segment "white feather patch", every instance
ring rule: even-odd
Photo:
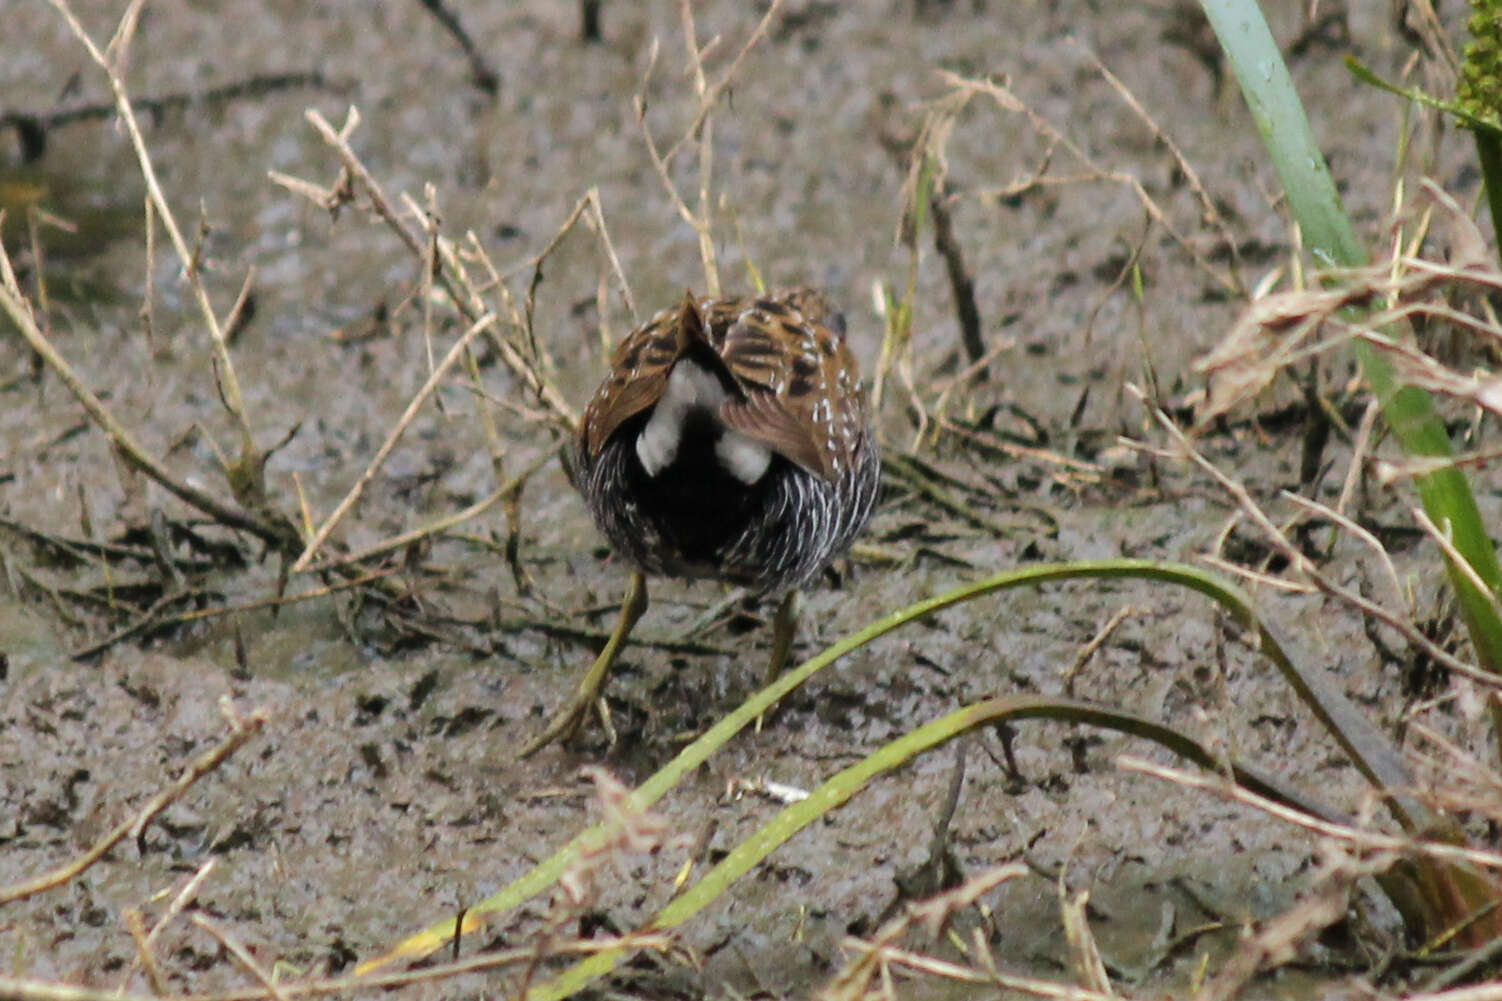
[[[690,359],[683,359],[672,369],[664,392],[636,443],[637,455],[648,475],[655,476],[674,461],[681,440],[683,424],[689,412],[696,409],[714,413],[729,397],[715,375]]]
[[[726,429],[716,444],[716,456],[724,467],[736,478],[747,485],[755,483],[765,474],[772,457],[771,450],[766,446],[734,430]]]

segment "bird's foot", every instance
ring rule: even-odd
[[[553,716],[542,733],[523,746],[517,754],[518,759],[526,759],[556,741],[566,741],[576,736],[591,710],[598,709],[613,746],[615,737],[603,698],[579,690]]]

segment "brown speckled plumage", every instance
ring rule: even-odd
[[[577,443],[579,483],[599,526],[615,548],[646,572],[691,577],[714,577],[773,591],[800,586],[846,549],[868,519],[877,490],[879,461],[855,359],[844,339],[843,320],[818,292],[800,290],[766,298],[686,298],[628,335],[615,352],[609,373],[587,407]],[[668,403],[684,415],[673,428],[660,429],[657,452],[639,443],[656,407],[665,399],[675,367],[686,364],[693,370],[679,379],[689,404]],[[650,470],[642,455],[655,456],[663,454],[664,468]],[[725,458],[731,440],[744,466]]]

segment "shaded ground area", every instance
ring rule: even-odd
[[[211,524],[123,465],[64,388],[11,336],[0,341],[0,886],[73,858],[226,732],[220,702],[269,713],[265,731],[150,825],[64,888],[0,908],[0,946],[13,974],[143,990],[125,912],[152,915],[209,859],[195,907],[281,973],[339,972],[498,890],[597,816],[590,762],[635,785],[760,685],[771,611],[707,586],[656,583],[651,610],[609,689],[615,744],[595,726],[581,744],[515,760],[604,639],[624,580],[568,485],[533,399],[491,352],[477,362],[478,383],[447,379],[336,532],[331,549],[353,552],[471,505],[539,459],[509,521],[501,506],[391,556],[385,582],[270,610],[285,560]],[[883,387],[888,484],[865,546],[807,598],[800,653],[808,654],[907,603],[1017,563],[1117,556],[1188,558],[1215,545],[1232,511],[1221,491],[1181,466],[1115,447],[1118,434],[1149,435],[1125,384],[1155,382],[1169,402],[1191,393],[1190,360],[1218,339],[1263,274],[1287,261],[1288,234],[1251,126],[1187,8],[791,2],[743,64],[713,120],[720,264],[728,286],[746,285],[747,256],[770,283],[818,283],[842,303],[866,373],[875,372],[883,327],[872,286],[906,287],[910,252],[895,242],[906,154],[948,73],[1006,78],[1026,114],[977,96],[958,114],[946,153],[950,224],[973,281],[991,380],[957,380],[967,363],[943,263],[923,237],[912,357]],[[603,42],[583,43],[572,4],[477,5],[457,11],[501,83],[487,95],[453,37],[416,3],[236,11],[148,7],[131,50],[126,80],[140,99],[277,73],[310,74],[294,86],[147,115],[147,141],[223,316],[253,266],[254,300],[231,348],[258,447],[273,505],[320,521],[342,499],[463,324],[435,303],[437,343],[424,343],[424,289],[407,248],[355,207],[333,218],[266,179],[269,170],[329,184],[338,162],[302,117],[361,109],[353,146],[389,192],[433,190],[445,234],[475,233],[523,296],[538,253],[592,187],[643,316],[702,280],[698,244],[653,171],[632,106],[656,39],[662,48],[645,93],[648,123],[665,148],[691,125],[696,108],[675,10],[605,7]],[[760,778],[808,790],[884,742],[963,704],[1004,691],[1066,692],[1162,719],[1354,812],[1366,789],[1264,660],[1199,597],[1131,584],[1083,583],[1007,594],[936,614],[839,661],[680,785],[655,812],[711,862],[772,817],[781,804],[731,786]],[[966,738],[964,785],[947,832],[965,873],[1021,858],[1036,872],[988,895],[1000,960],[1041,976],[1067,975],[1055,875],[1092,892],[1091,924],[1123,989],[1180,985],[1231,949],[1244,922],[1286,908],[1311,868],[1311,839],[1243,808],[1114,769],[1114,756],[1146,746],[1062,725],[1021,724],[1008,749],[994,731]],[[0,177],[85,227],[83,238],[42,230],[53,342],[130,429],[178,475],[227,495],[214,450],[233,440],[201,321],[160,234],[148,265],[137,209],[145,192],[122,129],[87,121],[46,130],[43,156]],[[957,762],[953,747],[915,760],[792,840],[687,928],[682,939],[703,967],[645,958],[619,974],[615,987],[648,996],[807,995],[841,965],[840,939],[873,931],[898,896],[898,877],[926,860]],[[1389,25],[1337,12],[1312,25],[1288,4],[1277,27],[1354,216],[1374,243],[1383,240],[1400,111],[1389,96],[1354,85],[1338,60],[1349,48],[1392,77],[1410,54]],[[1335,602],[1266,589],[1263,610],[1384,726],[1431,698],[1422,720],[1480,752],[1479,698],[1466,686],[1424,688]],[[580,407],[630,320],[597,240],[578,229],[544,265],[532,315],[563,397]],[[107,99],[104,81],[51,8],[10,10],[0,75],[6,110],[36,112]],[[1299,483],[1300,411],[1293,393],[1202,443],[1265,499]],[[624,861],[573,931],[628,929],[667,900],[685,845]],[[251,982],[204,929],[179,920],[155,948],[173,990],[219,991]],[[1341,990],[1369,968],[1337,941],[1251,989],[1281,996]],[[710,76],[722,74],[756,21],[742,4],[703,4],[696,14]],[[1421,128],[1414,164],[1466,200],[1476,188],[1464,142]],[[526,945],[547,909],[543,898],[485,930],[490,945]],[[1327,565],[1346,584],[1372,576],[1356,543],[1340,542]],[[1098,57],[1183,152],[1178,160],[1103,77]],[[1316,494],[1334,496],[1351,452],[1332,444]],[[1242,563],[1263,567],[1268,554],[1241,528],[1229,548]],[[79,11],[96,40],[114,30],[108,4]],[[443,996],[497,990],[494,978],[432,985]],[[1367,512],[1391,525],[1394,497],[1372,489]],[[671,173],[692,194],[697,143]],[[1498,482],[1484,472],[1477,488],[1494,524]],[[1387,542],[1401,564],[1418,540],[1398,531]],[[1125,614],[1089,659],[1076,656],[1119,613]],[[1419,605],[1446,614],[1415,569]],[[31,241],[13,222],[3,233],[13,254]],[[513,526],[523,588],[504,558]],[[291,594],[339,581],[296,575]]]

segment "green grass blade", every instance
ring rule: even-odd
[[[1364,267],[1369,260],[1350,223],[1285,64],[1256,0],[1202,0],[1202,5],[1229,60],[1284,189],[1306,246],[1321,265],[1330,268]],[[1358,340],[1354,345],[1363,370],[1397,439],[1410,455],[1445,458],[1453,455],[1449,437],[1427,392],[1399,384],[1389,363],[1376,348]],[[1450,468],[1418,477],[1416,483],[1424,509],[1437,525],[1449,530],[1459,551],[1494,594],[1502,588],[1502,570],[1466,479],[1457,469]],[[1502,623],[1484,595],[1457,569],[1449,566],[1449,576],[1481,664],[1491,671],[1502,672]]]
[[[1153,741],[1205,769],[1218,770],[1226,764],[1207,748],[1178,731],[1141,716],[1079,700],[1027,693],[993,698],[962,708],[885,744],[860,761],[833,776],[802,800],[790,805],[740,843],[690,888],[669,903],[644,927],[646,931],[669,931],[679,926],[722,894],[730,885],[808,825],[843,805],[875,778],[898,768],[920,755],[978,727],[999,722],[1027,719],[1047,719],[1106,728]],[[552,980],[529,988],[524,1001],[560,1001],[612,970],[632,951],[624,948],[596,953],[579,961]],[[1279,783],[1232,763],[1235,780],[1254,791],[1318,816],[1330,818],[1329,811],[1283,789]]]
[[[1215,601],[1241,625],[1258,633],[1260,650],[1268,656],[1362,772],[1386,796],[1394,812],[1409,830],[1425,829],[1433,818],[1422,805],[1391,791],[1410,788],[1414,782],[1388,739],[1317,669],[1302,668],[1287,644],[1258,614],[1250,598],[1243,591],[1213,573],[1192,565],[1139,559],[1120,559],[1035,565],[1005,571],[914,604],[882,618],[829,647],[747,699],[633,792],[632,807],[646,810],[738,733],[814,674],[849,653],[902,626],[948,607],[1004,590],[1076,579],[1147,579],[1189,588]],[[610,835],[602,825],[587,829],[504,889],[465,912],[466,922],[476,922],[486,914],[510,910],[554,884],[583,852],[598,850]],[[445,945],[456,933],[455,919],[447,919],[408,938],[387,955],[362,963],[357,972],[369,972],[391,962],[418,959]]]

